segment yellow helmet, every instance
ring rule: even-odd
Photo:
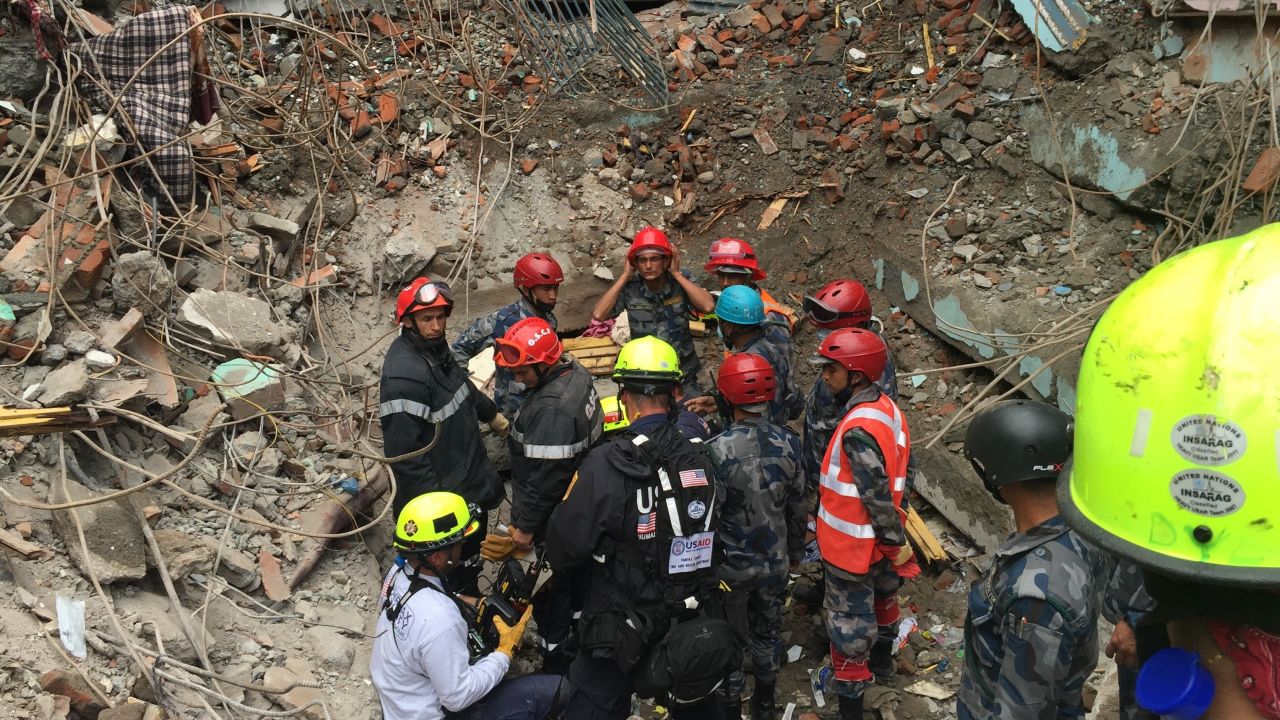
[[[442,549],[462,540],[479,530],[479,522],[473,518],[478,513],[476,508],[469,506],[461,496],[450,492],[430,492],[415,497],[404,506],[397,519],[393,544],[396,549],[409,553],[423,553]]]
[[[1060,506],[1070,525],[1092,542],[1165,575],[1210,583],[1254,587],[1280,587],[1280,479],[1277,465],[1280,448],[1280,392],[1276,392],[1272,363],[1280,354],[1280,224],[1272,224],[1240,237],[1206,244],[1163,262],[1120,294],[1095,326],[1084,352],[1079,373],[1074,458],[1059,486]]]
[[[678,355],[671,345],[654,336],[645,336],[628,342],[620,349],[612,376],[615,381],[628,389],[650,395],[669,392],[674,385],[680,382],[682,374]]]
[[[600,397],[600,403],[603,419],[603,432],[608,433],[623,429],[629,426],[630,422],[626,415],[625,409],[620,403],[616,395],[610,395]]]

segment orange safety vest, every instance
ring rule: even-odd
[[[900,514],[907,472],[910,444],[909,430],[902,413],[888,395],[882,393],[876,401],[860,404],[850,409],[834,431],[821,467],[817,527],[818,547],[823,560],[850,573],[866,574],[872,564],[882,557],[877,548],[875,531],[853,479],[853,472],[843,447],[842,437],[852,428],[861,429],[873,438],[885,460],[885,470],[890,480],[893,501]]]
[[[776,313],[782,315],[787,318],[789,329],[794,332],[794,326],[797,319],[796,313],[791,309],[775,301],[773,297],[764,289],[760,289],[759,292],[764,305],[765,313]]]

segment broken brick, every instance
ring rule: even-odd
[[[688,52],[693,50],[697,41],[692,37],[686,34],[682,34],[677,37],[676,45],[678,49],[684,52]]]
[[[794,67],[796,64],[796,60],[794,56],[788,55],[777,55],[773,56],[766,56],[766,63],[771,66],[790,67]]]
[[[372,130],[372,124],[370,114],[364,110],[359,110],[356,115],[352,120],[350,125],[352,137],[358,139],[368,135]]]
[[[733,29],[723,29],[716,33],[715,38],[718,42],[724,43],[734,39],[735,35]]]
[[[538,160],[529,158],[521,159],[520,166],[521,172],[526,176],[531,174],[535,170],[538,165]]]
[[[963,70],[957,74],[956,79],[957,81],[966,86],[972,87],[978,85],[982,79],[981,73],[971,70]]]
[[[337,273],[336,265],[330,264],[313,271],[304,277],[300,277],[292,281],[292,285],[302,288],[332,284],[335,280]]]
[[[810,20],[808,15],[801,15],[794,19],[791,24],[789,30],[792,35],[796,35],[807,25]]]
[[[890,139],[891,136],[899,130],[901,126],[900,121],[895,118],[891,120],[882,122],[881,129],[882,137],[886,140]]]
[[[772,28],[784,27],[786,23],[785,19],[776,4],[771,4],[764,7],[762,12],[770,24]]]
[[[764,34],[771,31],[772,27],[768,19],[762,13],[756,13],[752,19],[752,24],[758,32]]]
[[[731,70],[738,68],[738,58],[732,54],[718,59],[717,64],[718,68]]]
[[[650,189],[647,184],[641,183],[637,183],[630,186],[630,193],[633,198],[637,200],[642,201],[648,197],[650,193]]]
[[[1261,154],[1243,184],[1243,189],[1247,192],[1264,192],[1270,189],[1280,178],[1280,148],[1268,147]]]
[[[397,55],[404,57],[409,57],[416,54],[423,43],[422,39],[416,37],[412,37],[398,43],[396,49]]]
[[[378,121],[384,125],[394,123],[399,117],[400,108],[398,99],[394,95],[388,94],[383,94],[378,96]]]
[[[718,55],[723,55],[727,50],[724,45],[713,37],[708,33],[704,33],[698,36],[698,42],[706,49]]]
[[[398,25],[379,13],[375,13],[369,17],[369,23],[383,35],[389,37],[399,37],[403,31]]]
[[[971,104],[967,102],[961,102],[956,104],[953,110],[954,114],[967,120],[973,119],[976,115],[976,108]]]

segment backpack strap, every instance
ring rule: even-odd
[[[681,515],[677,505],[675,493],[668,473],[657,453],[652,447],[652,443],[648,437],[642,434],[637,434],[632,438],[632,442],[641,452],[647,465],[651,468],[661,490],[664,505],[670,521],[673,533],[677,537],[685,536]]]

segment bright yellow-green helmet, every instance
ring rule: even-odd
[[[625,408],[620,405],[617,395],[610,395],[600,397],[600,403],[603,419],[603,432],[608,433],[623,429],[629,426],[630,422],[626,415]]]
[[[1273,373],[1280,351],[1280,223],[1241,236],[1201,246],[1163,262],[1120,294],[1096,325],[1084,351],[1078,379],[1074,460],[1059,486],[1060,506],[1070,525],[1094,543],[1166,575],[1195,581],[1249,587],[1280,587],[1280,393]]]
[[[619,352],[612,377],[615,381],[628,389],[650,395],[668,392],[681,380],[681,369],[678,355],[671,345],[653,336],[645,336],[626,343]]]
[[[404,506],[397,520],[393,545],[398,550],[408,553],[423,553],[442,549],[462,540],[479,530],[479,522],[474,518],[478,511],[457,494],[449,492],[430,492],[415,497]]]

